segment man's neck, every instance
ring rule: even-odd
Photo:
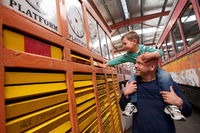
[[[141,81],[143,82],[147,82],[152,81],[156,79],[156,77],[155,73],[150,73],[147,75],[143,76]]]

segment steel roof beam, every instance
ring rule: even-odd
[[[134,24],[140,23],[144,21],[145,21],[159,17],[168,15],[170,11],[164,11],[166,12],[162,12],[148,15],[137,17],[136,17],[123,21],[110,25],[110,28],[113,29],[118,29],[122,27],[127,26]]]

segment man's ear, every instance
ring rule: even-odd
[[[154,65],[151,65],[150,70],[151,71],[155,71],[156,68],[158,68]]]

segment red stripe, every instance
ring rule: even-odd
[[[51,52],[50,45],[44,43],[40,41],[30,38],[25,36],[24,39],[25,47],[24,45],[25,49],[25,52],[36,54],[46,56],[51,57]]]

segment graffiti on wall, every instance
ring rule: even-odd
[[[200,68],[196,68],[198,69],[189,69],[181,71],[175,72],[171,72],[171,75],[175,82],[176,81],[178,83],[182,84],[187,85],[193,86],[200,87]]]

